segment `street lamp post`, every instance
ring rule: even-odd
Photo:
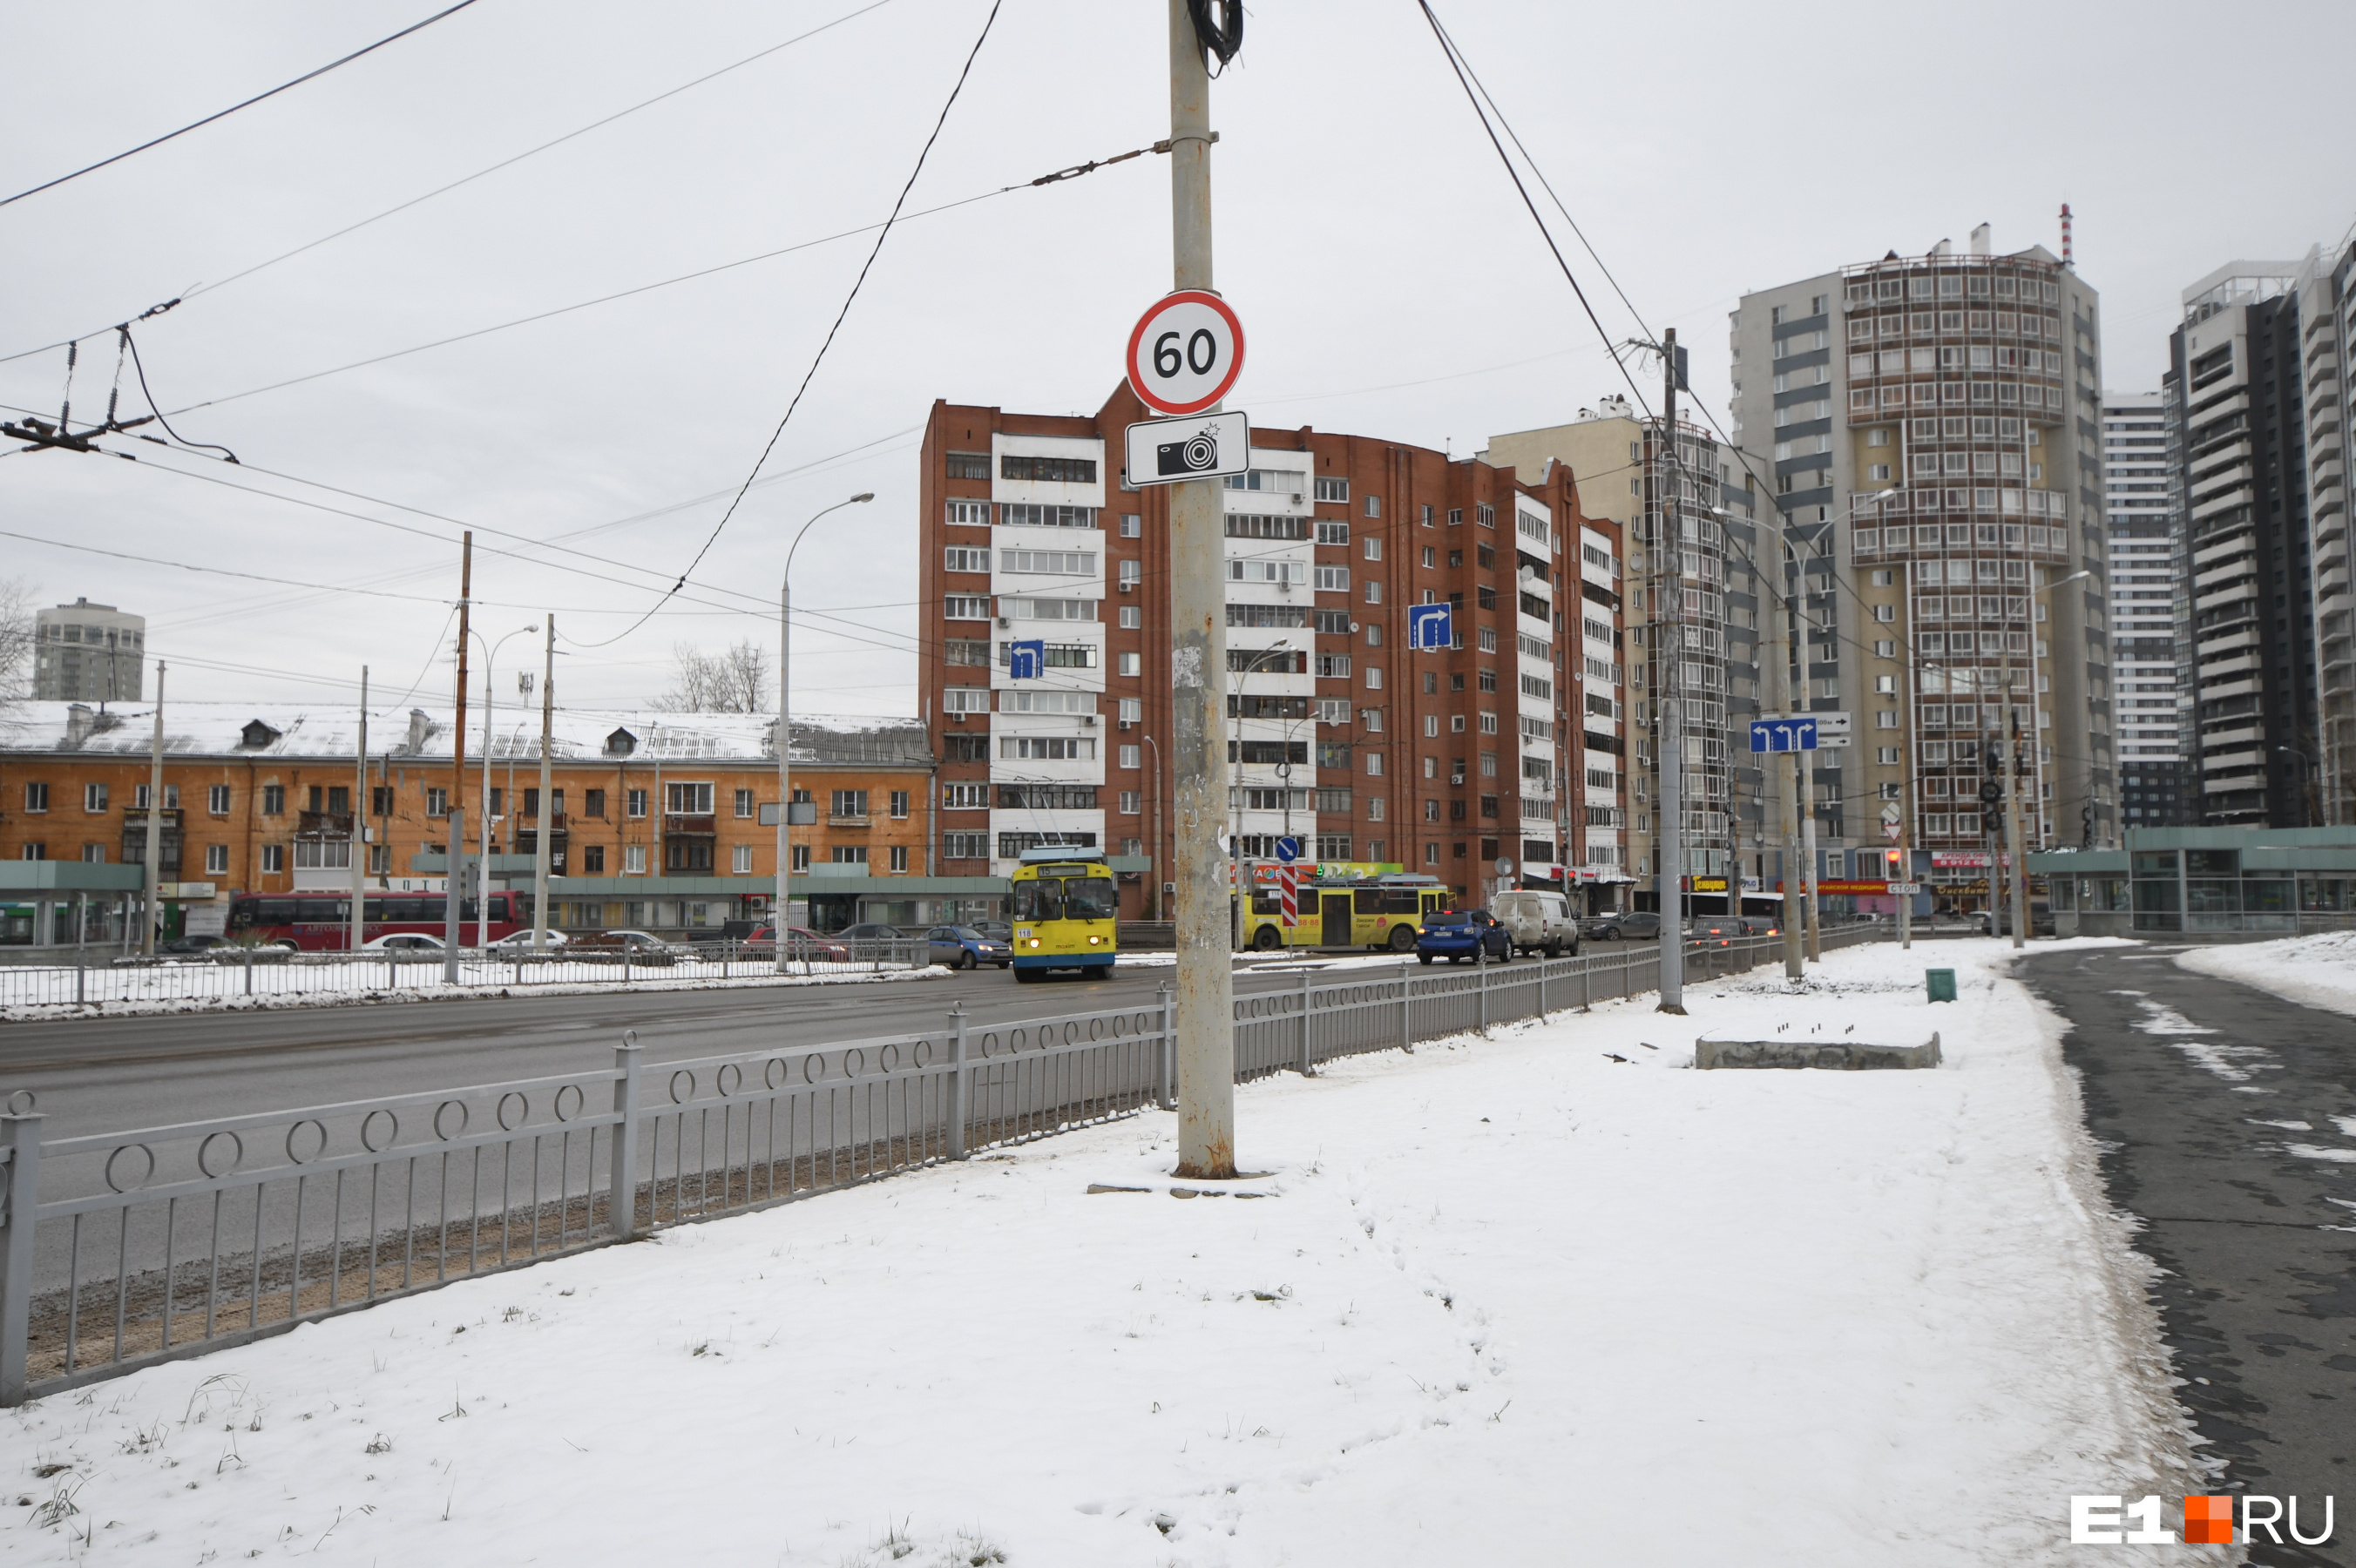
[[[788,822],[791,814],[789,664],[790,645],[790,570],[794,554],[811,526],[822,517],[847,506],[873,501],[873,492],[862,492],[821,510],[805,521],[789,547],[781,575],[779,623],[780,654],[778,676],[780,693],[776,739],[779,796],[776,824],[775,905],[771,925],[775,943],[774,971],[780,976],[788,972],[787,925],[790,866]]]
[[[1150,918],[1158,923],[1162,917],[1162,886],[1165,863],[1162,858],[1162,776],[1157,743],[1150,734],[1142,734],[1141,738],[1153,755],[1154,802],[1151,827],[1153,851],[1150,858],[1151,884],[1149,889]]]
[[[482,849],[477,875],[478,910],[477,945],[488,945],[488,866],[495,822],[504,818],[504,813],[496,818],[490,809],[492,791],[492,731],[495,702],[494,665],[498,650],[514,636],[540,632],[538,623],[505,635],[495,643],[487,645],[485,654],[485,695],[483,722],[483,782],[478,841]],[[480,633],[475,633],[477,643],[483,642]]]
[[[2025,848],[2020,802],[2020,747],[2037,745],[2033,677],[2030,681],[2032,719],[2025,742],[2019,735],[2014,703],[2010,650],[2008,645],[2002,679],[2006,724],[2013,729],[2012,744],[2005,749],[2006,852],[2010,861],[2006,869],[2008,900],[2012,928],[2011,945],[2017,950],[2025,946],[2027,912]],[[2091,570],[2082,570],[2040,586],[2032,584],[2029,637],[2029,668],[2034,676],[2038,619],[2034,612],[2034,599],[2062,586],[2094,576]]]

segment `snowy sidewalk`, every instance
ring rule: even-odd
[[[2136,1263],[2104,1210],[2051,1020],[2008,978],[1998,944],[1964,941],[1837,952],[1790,998],[1773,970],[1689,990],[1685,1020],[1633,1002],[1241,1090],[1240,1147],[1259,1178],[1226,1195],[1173,1198],[1171,1118],[1162,1114],[368,1310],[248,1348],[142,1372],[0,1417],[0,1469],[20,1527],[0,1531],[0,1559],[197,1563],[296,1554],[356,1563],[665,1562],[1066,1565],[1692,1563],[1897,1565],[2064,1563],[2069,1495],[2192,1490]],[[1911,1043],[1940,1030],[1948,1064],[1935,1072],[1688,1072],[1697,1032],[1794,1031]],[[1927,1007],[1922,968],[1958,968],[1961,1002]]]
[[[2194,972],[2252,986],[2303,1006],[2356,1015],[2356,931],[2341,931],[2263,943],[2213,944],[2188,949],[2175,955],[2176,965]]]

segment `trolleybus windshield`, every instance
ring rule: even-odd
[[[1014,882],[1014,920],[1040,922],[1060,920],[1104,921],[1117,918],[1118,896],[1115,881],[1108,877],[1061,878],[1043,876],[1035,880]]]

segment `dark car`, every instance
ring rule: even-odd
[[[219,935],[185,935],[158,943],[155,951],[158,955],[187,955],[205,953],[212,949],[230,945],[226,937]]]
[[[1660,933],[1660,918],[1656,912],[1629,911],[1597,916],[1589,933],[1596,940],[1609,941],[1657,939]]]
[[[849,960],[849,950],[838,943],[827,940],[804,928],[787,927],[787,952],[788,959],[830,962],[844,962]],[[762,925],[752,931],[744,940],[742,950],[747,957],[775,956],[775,933],[772,927]]]
[[[1012,930],[1010,923],[1001,921],[978,921],[969,923],[969,927],[987,938],[1011,945],[1012,939]]]
[[[1441,956],[1455,964],[1472,960],[1484,951],[1498,962],[1510,962],[1514,944],[1511,932],[1485,910],[1438,912],[1426,917],[1415,945],[1419,961],[1427,965]]]
[[[834,940],[843,943],[863,944],[871,948],[884,944],[900,944],[908,940],[907,934],[895,926],[879,923],[869,923],[851,926],[833,933]]]
[[[1751,934],[1739,917],[1708,916],[1697,918],[1691,924],[1687,933],[1688,941],[1697,944],[1723,947],[1730,946],[1733,942]]]
[[[926,931],[929,963],[957,968],[974,968],[986,962],[1004,970],[1012,966],[1012,952],[1010,943],[988,938],[977,928],[962,926],[938,926]]]
[[[1779,936],[1782,932],[1780,921],[1774,917],[1760,915],[1748,915],[1741,918],[1740,923],[1746,935],[1756,936]]]

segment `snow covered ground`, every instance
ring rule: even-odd
[[[2007,977],[2000,945],[1958,940],[1834,953],[1796,997],[1771,971],[1689,989],[1685,1020],[1633,1002],[1250,1086],[1238,1094],[1239,1147],[1257,1178],[1205,1193],[1171,1180],[1173,1119],[1158,1113],[946,1168],[433,1293],[0,1413],[2,1561],[227,1562],[254,1557],[467,1564],[675,1561],[835,1565],[1648,1564],[2008,1564],[2065,1562],[2069,1496],[2194,1490],[2137,1261],[2102,1202],[2053,1019]],[[1790,1033],[1912,1043],[1939,1029],[1947,1064],[1916,1072],[1690,1072],[1697,1033]],[[1922,968],[1958,969],[1960,1002],[1925,1005]],[[2159,1561],[2153,1548],[2111,1547],[2104,1562]],[[2171,1563],[2223,1562],[2207,1549],[2169,1548]]]
[[[2300,1005],[2356,1015],[2356,931],[2341,931],[2263,943],[2194,946],[2175,955],[2179,967],[2257,987]]]

